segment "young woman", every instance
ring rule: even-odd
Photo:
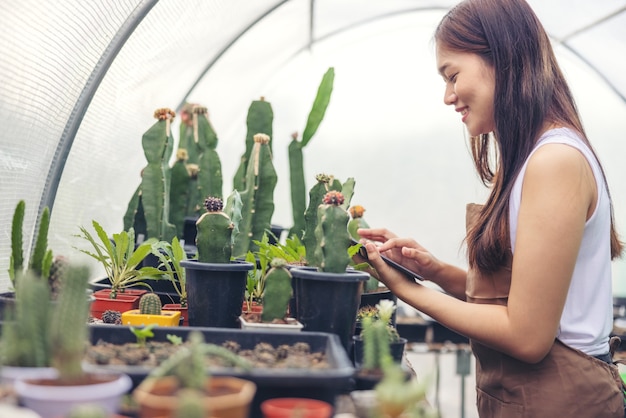
[[[601,166],[585,134],[571,93],[556,61],[547,35],[531,8],[522,0],[466,0],[457,5],[442,19],[435,33],[437,67],[445,82],[444,103],[454,107],[469,132],[472,155],[479,177],[492,189],[485,205],[468,205],[466,242],[469,261],[467,271],[439,260],[411,238],[400,238],[386,229],[360,229],[371,262],[382,280],[398,297],[448,327],[470,338],[475,357],[479,416],[491,418],[624,417],[624,399],[617,367],[611,363],[609,336],[612,326],[611,260],[623,252],[615,229],[610,195]],[[381,261],[380,252],[438,284],[446,293],[410,282]]]

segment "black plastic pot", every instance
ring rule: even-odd
[[[240,328],[238,319],[244,299],[248,271],[253,269],[254,265],[250,263],[239,261],[234,261],[230,263],[203,263],[196,260],[181,261],[181,266],[185,269],[188,300],[188,309],[189,325],[195,327]]]
[[[399,364],[402,363],[404,353],[407,341],[406,337],[398,339],[400,340],[390,343],[390,353],[394,361]],[[353,336],[354,350],[353,349],[354,357],[354,361],[355,367],[360,368],[363,362],[363,348],[364,342],[360,335],[359,337],[358,335]]]
[[[385,287],[379,287],[378,289],[372,292],[362,293],[361,296],[361,301],[359,307],[359,309],[369,306],[374,307],[382,300],[391,300],[397,304],[397,296]],[[392,315],[389,325],[396,326],[396,314],[397,310],[395,310]],[[355,331],[355,335],[359,335],[361,330],[360,324],[357,320]]]
[[[350,269],[343,273],[334,273],[322,272],[309,268],[292,268],[290,271],[295,280],[295,287],[297,318],[304,326],[303,330],[334,333],[338,335],[342,345],[347,353],[351,353],[352,340],[355,330],[356,318],[362,290],[362,283],[370,277],[368,273]]]
[[[153,329],[154,337],[150,340],[166,342],[168,334],[176,335],[186,340],[189,332],[196,330],[202,332],[206,343],[221,345],[226,341],[236,342],[243,349],[252,349],[261,342],[269,343],[276,347],[284,344],[291,345],[301,342],[308,344],[312,352],[322,352],[331,367],[327,369],[319,369],[311,370],[299,368],[284,368],[279,370],[268,368],[256,367],[248,372],[240,369],[219,367],[208,371],[211,376],[233,376],[252,381],[257,385],[257,390],[251,406],[250,418],[262,418],[260,404],[267,399],[281,397],[306,397],[325,401],[334,406],[337,395],[349,392],[352,388],[355,369],[343,349],[337,336],[326,333],[298,332],[274,332],[231,329],[178,327],[157,327]],[[117,344],[137,341],[128,326],[90,325],[90,341],[94,344],[100,340]],[[134,390],[153,368],[146,367],[113,365],[109,366],[88,365],[88,368],[122,371],[131,377]]]

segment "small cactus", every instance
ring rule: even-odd
[[[319,262],[320,269],[325,272],[340,273],[344,273],[351,260],[347,250],[351,244],[351,240],[347,228],[349,217],[348,213],[342,206],[344,202],[344,195],[340,192],[334,191],[330,191],[323,197],[323,204],[319,206],[317,215],[317,225],[315,231],[315,236],[319,246],[315,250],[315,257]]]
[[[222,211],[223,207],[223,202],[221,198],[208,196],[205,200],[205,207],[207,211],[197,220],[196,225],[197,229],[196,244],[198,252],[198,261],[206,263],[229,263],[232,255],[232,234],[234,225],[229,216]]]
[[[122,324],[121,317],[121,312],[113,310],[107,310],[102,313],[102,318],[103,323],[111,324],[120,325]]]
[[[349,212],[351,219],[348,223],[348,230],[352,238],[359,241],[361,238],[357,232],[358,228],[369,228],[369,226],[363,217],[365,210],[364,206],[358,205],[354,205],[349,208]]]
[[[61,285],[61,281],[63,276],[67,270],[69,264],[67,258],[61,256],[57,256],[52,263],[50,268],[50,272],[48,278],[48,283],[50,288],[51,294],[51,299],[56,300],[58,296],[60,289]]]
[[[158,295],[154,293],[150,292],[142,295],[139,302],[139,313],[145,315],[161,315],[161,301]]]
[[[262,322],[271,322],[276,319],[284,319],[286,315],[289,303],[292,293],[292,288],[291,284],[292,278],[290,273],[286,268],[286,260],[279,258],[274,258],[271,263],[271,268],[265,278],[265,287],[263,297],[263,310],[261,316]]]
[[[67,416],[67,418],[108,418],[110,415],[102,405],[96,404],[87,404],[75,405],[70,411]]]
[[[205,403],[206,396],[201,392],[195,389],[182,389],[177,393],[178,403],[175,413],[175,418],[205,418],[208,412]]]

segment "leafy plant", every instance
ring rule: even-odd
[[[113,235],[111,240],[104,229],[97,221],[93,220],[92,224],[96,234],[95,238],[85,227],[80,227],[81,234],[75,236],[85,239],[90,243],[93,251],[78,249],[98,261],[104,269],[111,285],[110,299],[116,299],[118,292],[122,292],[130,286],[139,285],[152,289],[144,280],[151,278],[157,279],[162,278],[163,271],[151,266],[138,267],[152,250],[152,245],[158,242],[155,238],[151,238],[135,247],[135,234],[133,228]]]
[[[157,324],[150,324],[146,326],[141,328],[130,327],[130,331],[134,334],[137,340],[137,344],[141,347],[144,347],[148,338],[154,337],[152,330]]]
[[[177,237],[173,237],[171,244],[165,241],[159,241],[152,246],[152,253],[159,259],[159,263],[158,267],[171,282],[177,294],[179,295],[181,307],[187,307],[187,300],[186,281],[185,270],[181,265],[181,261],[186,260],[187,257],[183,247]]]

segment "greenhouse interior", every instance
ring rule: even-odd
[[[0,113],[4,127],[0,142],[0,292],[14,292],[15,216],[22,201],[21,248],[25,265],[34,258],[45,212],[48,250],[73,265],[87,266],[91,292],[107,279],[108,269],[95,257],[87,235],[98,241],[100,231],[116,243],[133,227],[137,249],[149,234],[139,229],[137,211],[149,216],[145,192],[149,162],[141,139],[154,134],[168,142],[157,165],[158,179],[169,180],[186,134],[198,141],[199,124],[210,131],[212,155],[219,157],[223,205],[232,209],[243,160],[250,161],[249,149],[269,150],[275,175],[270,218],[274,241],[287,247],[292,229],[301,217],[295,207],[292,144],[300,139],[301,201],[309,205],[310,193],[322,174],[342,184],[351,205],[363,207],[366,224],[415,239],[439,258],[462,267],[467,267],[465,212],[467,202],[484,202],[489,193],[474,169],[467,130],[456,112],[444,103],[445,84],[437,70],[433,32],[442,18],[458,0],[110,0],[105,2],[28,0],[19,2],[1,2],[0,63]],[[572,91],[587,134],[603,166],[611,192],[617,230],[626,238],[626,163],[626,76],[626,2],[622,0],[585,1],[527,0],[547,31],[558,61]],[[400,363],[413,382],[421,384],[428,410],[402,416],[477,417],[474,361],[467,338],[453,332],[394,296],[394,323],[407,342]],[[261,417],[261,398],[315,398],[331,405],[333,417],[367,417],[356,408],[375,401],[358,398],[368,391],[353,391],[355,363],[351,339],[305,327],[300,333],[313,347],[321,338],[334,356],[325,377],[306,370],[281,387],[282,371],[257,376],[255,397],[245,413],[223,412],[220,417]],[[615,317],[626,316],[626,258],[611,262]],[[20,396],[2,393],[0,416],[65,416],[33,413]],[[269,132],[250,132],[251,109],[260,104],[269,115]],[[196,319],[199,328],[223,338],[239,338],[238,323],[228,331]],[[162,416],[118,403],[113,416]],[[259,257],[244,274],[246,302],[255,288],[248,283],[259,267]],[[194,238],[185,240],[178,225],[180,243],[186,251],[195,245],[195,217],[191,223]],[[325,295],[327,305],[349,303],[350,295]],[[110,327],[89,323],[89,335],[109,335]],[[173,212],[175,204],[168,196],[157,209]],[[131,367],[131,387],[135,390],[140,372]],[[251,134],[267,133],[270,143],[252,138]],[[142,338],[126,329],[126,343]],[[241,344],[266,331],[252,330]],[[172,180],[160,193],[176,191]],[[3,325],[3,361],[8,332]],[[190,310],[194,296],[187,276]],[[185,338],[195,326],[181,327]],[[155,341],[166,335],[155,327]],[[362,283],[357,281],[359,295],[364,296]]]

